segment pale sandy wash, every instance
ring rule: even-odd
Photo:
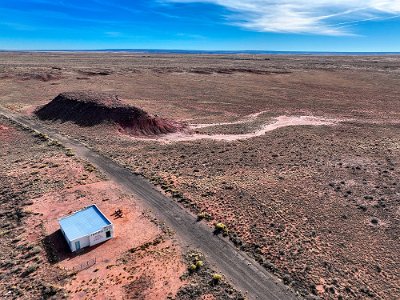
[[[243,124],[248,123],[257,119],[258,117],[259,116],[265,113],[266,113],[266,111],[262,111],[252,114],[251,114],[245,117],[241,120],[236,121],[232,122],[213,123],[201,124],[190,124],[190,128],[193,129],[199,129],[203,128],[219,126],[230,125]]]
[[[275,118],[275,122],[266,124],[256,131],[255,132],[240,134],[200,134],[185,132],[181,132],[165,135],[155,138],[133,138],[137,140],[165,142],[166,143],[175,142],[194,141],[204,139],[219,141],[226,141],[228,142],[240,140],[244,140],[264,135],[268,132],[281,128],[291,126],[332,126],[338,124],[341,120],[333,119],[329,119],[311,116],[287,116],[283,115]],[[252,117],[248,117],[243,121],[238,121],[230,123],[202,124],[189,125],[189,129],[194,129],[226,125],[246,123],[257,117],[260,113],[252,115]]]

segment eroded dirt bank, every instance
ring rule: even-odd
[[[66,122],[73,122],[80,126],[86,126],[90,127],[101,124],[110,125],[111,132],[113,124],[121,132],[135,136],[154,136],[181,131],[185,128],[185,124],[151,115],[139,108],[128,105],[119,99],[117,95],[87,91],[79,91],[77,92],[71,92],[61,93],[50,102],[43,106],[37,108],[34,113],[42,120],[48,120]]]

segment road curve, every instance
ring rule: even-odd
[[[147,180],[137,175],[110,159],[93,151],[87,146],[80,142],[54,132],[42,126],[39,122],[13,113],[0,107],[0,114],[14,122],[23,125],[47,135],[51,138],[60,142],[66,147],[71,148],[77,156],[86,160],[95,166],[107,176],[126,190],[135,195],[137,200],[141,201],[144,207],[150,209],[155,216],[175,231],[178,239],[183,247],[199,249],[206,257],[211,266],[223,274],[236,288],[240,290],[250,299],[276,300],[281,299],[300,299],[297,295],[245,253],[239,250],[227,239],[213,234],[211,228],[202,222],[196,222],[196,218],[171,199],[161,193]]]

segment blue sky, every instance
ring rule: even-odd
[[[300,0],[113,0],[0,0],[0,49],[31,50],[52,49],[56,50],[91,49],[173,49],[200,50],[265,50],[288,51],[370,51],[400,52],[400,0],[322,0],[318,1]]]

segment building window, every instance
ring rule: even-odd
[[[111,232],[110,231],[106,231],[106,238],[110,238],[111,236]]]

